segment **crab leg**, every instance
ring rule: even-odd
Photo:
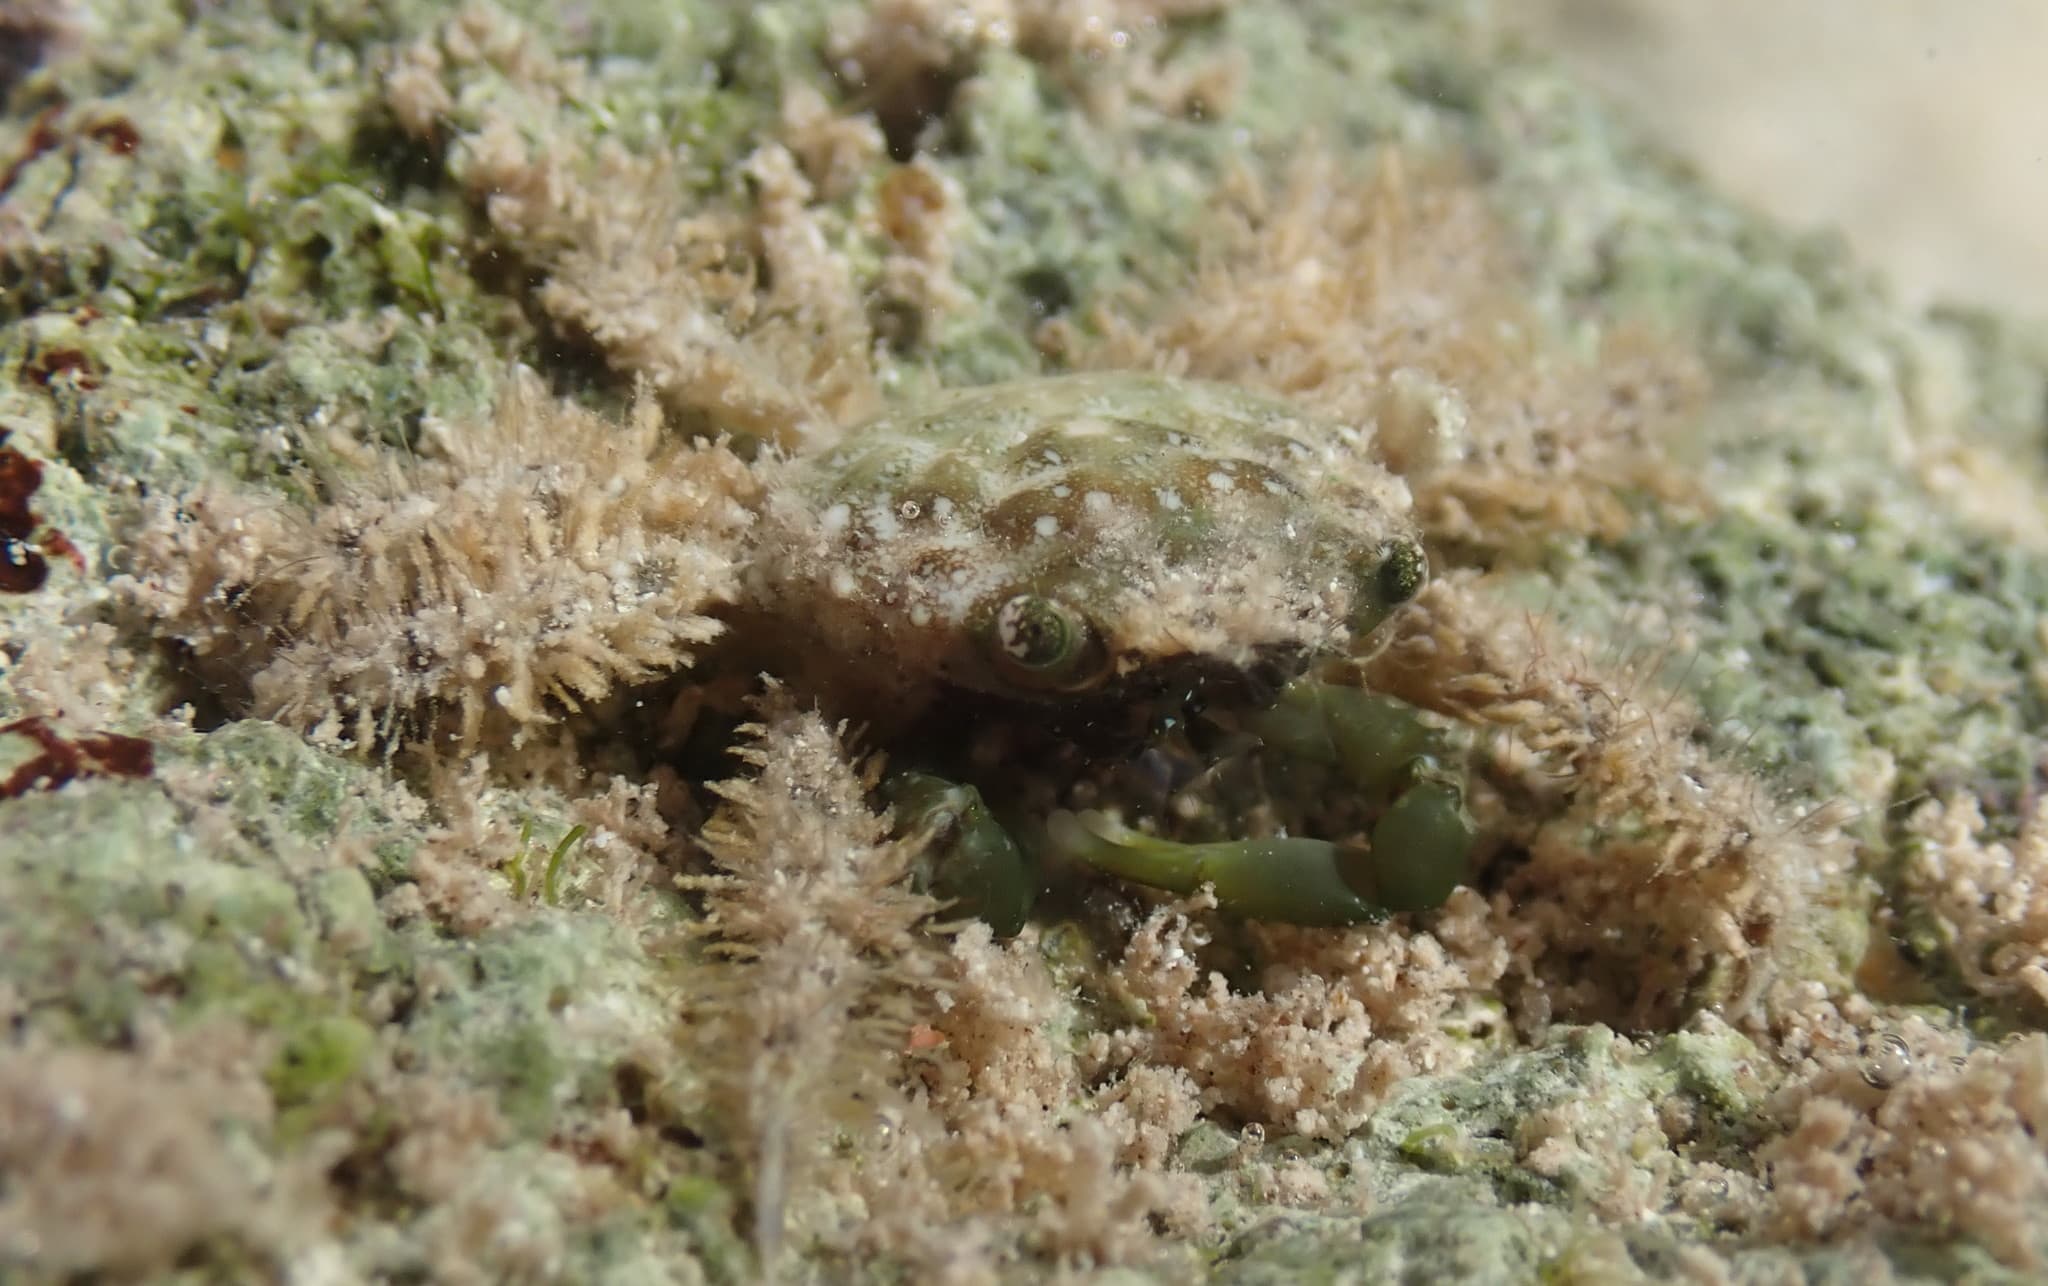
[[[1091,810],[1078,813],[1059,811],[1047,819],[1047,835],[1056,852],[1125,879],[1185,895],[1212,884],[1219,906],[1235,915],[1319,926],[1333,926],[1383,918],[1387,910],[1360,896],[1342,878],[1336,846],[1325,840],[1274,838],[1204,843],[1181,843],[1134,832],[1106,813]]]

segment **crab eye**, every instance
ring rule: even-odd
[[[1358,592],[1351,623],[1354,633],[1361,638],[1371,634],[1401,606],[1419,594],[1429,577],[1428,558],[1419,544],[1407,539],[1394,539],[1381,546],[1376,559],[1359,568]]]
[[[1427,556],[1420,546],[1413,541],[1395,540],[1384,547],[1383,555],[1376,574],[1378,594],[1381,602],[1390,608],[1407,602],[1419,593],[1428,579],[1429,572]]]
[[[1084,616],[1057,600],[1033,594],[1018,594],[1002,602],[991,620],[988,641],[993,660],[1006,677],[1024,687],[1074,692],[1100,682],[1107,672],[1105,648]]]

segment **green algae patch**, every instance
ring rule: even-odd
[[[1707,719],[1773,773],[1800,772],[1823,792],[1849,791],[1874,750],[1884,751],[1899,773],[1894,795],[1908,799],[1932,788],[2010,791],[2030,773],[2048,700],[2033,669],[2039,646],[2026,612],[2048,593],[2048,571],[2034,554],[1958,525],[1944,528],[1911,517],[1906,496],[1891,488],[1844,496],[1832,483],[1789,491],[1784,510],[1753,503],[1698,524],[1650,527],[1613,551],[1600,576],[1610,592],[1630,578],[1668,588],[1675,601],[1693,603],[1692,676]]]
[[[6,195],[11,207],[40,230],[33,253],[9,257],[3,315],[18,324],[11,339],[43,331],[39,352],[56,343],[83,356],[95,378],[64,398],[71,453],[107,469],[162,476],[167,465],[189,478],[251,468],[249,429],[324,420],[370,424],[398,440],[424,416],[471,414],[488,402],[516,312],[484,301],[460,256],[465,214],[460,204],[404,184],[390,153],[361,149],[381,103],[357,56],[307,33],[235,18],[167,29],[147,5],[103,18],[123,34],[48,69],[47,110]],[[49,335],[53,318],[77,323],[71,337]]]
[[[220,861],[191,841],[173,807],[151,786],[97,783],[0,804],[17,855],[0,870],[9,904],[20,912],[7,921],[9,970],[40,1026],[106,1041],[117,1040],[137,1022],[167,1009],[189,1013],[266,1007],[275,999],[291,1003],[279,976],[304,972],[310,938],[291,883],[270,872]]]
[[[361,899],[379,895],[404,876],[409,864],[413,829],[423,820],[419,805],[403,787],[388,782],[363,765],[320,750],[278,725],[251,720],[235,722],[167,749],[172,758],[189,756],[191,764],[207,772],[207,798],[235,816],[245,838],[262,845],[327,845],[354,839],[377,861],[360,871],[324,871],[313,878],[331,905],[329,921],[349,920],[355,933],[368,933]],[[365,885],[359,892],[351,887],[351,876]]]
[[[1579,1147],[1577,1118],[1583,1105],[1604,1100],[1607,1110],[1584,1108],[1586,1121],[1625,1117],[1627,1106],[1669,1090],[1670,1077],[1638,1061],[1631,1043],[1598,1026],[1564,1032],[1545,1049],[1509,1055],[1460,1076],[1416,1078],[1401,1086],[1366,1126],[1362,1136],[1369,1150],[1399,1163],[1380,1177],[1388,1193],[1432,1189],[1432,1182],[1414,1177],[1414,1171],[1459,1179],[1456,1190],[1472,1194],[1493,1190],[1514,1201],[1569,1205],[1606,1190],[1614,1177],[1597,1173],[1597,1160]],[[1559,1113],[1555,1131],[1574,1140],[1556,1164],[1530,1164],[1538,1143],[1527,1130],[1548,1113]]]
[[[391,1093],[392,1058],[422,1074],[481,1088],[515,1134],[544,1142],[569,1119],[615,1111],[627,1096],[627,1067],[668,1024],[660,997],[667,985],[609,919],[556,913],[464,943],[423,927],[388,924],[362,871],[330,864],[316,845],[343,842],[353,826],[404,848],[389,814],[363,814],[326,789],[364,773],[362,766],[329,758],[265,725],[242,724],[172,747],[167,767],[181,798],[157,782],[89,782],[0,803],[10,842],[0,866],[0,896],[9,908],[0,939],[26,1031],[39,1039],[121,1047],[145,1031],[246,1032],[248,1071],[267,1091],[274,1120],[246,1145],[273,1151],[267,1164],[287,1164],[293,1149],[347,1140],[374,1177],[382,1150],[425,1127],[406,1113],[382,1114],[364,1092]],[[560,1233],[580,1263],[686,1262],[690,1254],[652,1208],[631,1202],[591,1226]],[[547,1150],[517,1144],[494,1162],[526,1173],[503,1189],[548,1210],[580,1184]],[[396,1022],[391,1006],[430,979],[464,981],[453,1000],[408,999]],[[383,1179],[371,1204],[434,1224],[430,1206],[396,1198]],[[248,1248],[239,1242],[221,1246],[222,1266]],[[651,1175],[673,1163],[650,1152]]]
[[[351,967],[372,975],[394,968],[398,959],[397,945],[377,906],[371,885],[360,871],[343,868],[314,875],[303,891],[303,902],[322,940]]]
[[[646,959],[634,940],[609,919],[593,913],[548,912],[490,931],[472,943],[448,944],[443,960],[461,971],[464,985],[423,1002],[408,1022],[406,1044],[420,1056],[460,1070],[465,1078],[492,1087],[513,1128],[534,1137],[545,1137],[563,1108],[574,1103],[593,1105],[616,1101],[618,1072],[671,1020],[661,1001],[664,971]]]
[[[375,1035],[367,1025],[342,1015],[315,1018],[283,1031],[280,1050],[266,1070],[265,1079],[281,1111],[316,1106],[358,1075],[375,1046]]]
[[[1749,1039],[1710,1018],[1704,1018],[1694,1030],[1675,1033],[1658,1041],[1651,1054],[1652,1061],[1676,1078],[1669,1090],[1687,1096],[1702,1108],[1715,1133],[1715,1146],[1750,1147],[1759,1131],[1758,1117],[1767,1086],[1762,1076],[1762,1053]]]
[[[200,814],[169,799],[155,783],[92,783],[0,804],[0,813],[17,844],[0,872],[10,904],[22,914],[6,923],[9,977],[28,1000],[33,1027],[46,1033],[115,1044],[160,1021],[180,1026],[227,1019],[274,1033],[283,1044],[275,1088],[286,1107],[312,1097],[315,1088],[350,1079],[368,1047],[370,1028],[345,1011],[359,1000],[349,989],[362,978],[393,966],[366,886],[353,870],[322,869],[315,855],[250,819],[262,843],[245,842],[218,814]]]
[[[1455,1201],[1417,1201],[1392,1210],[1353,1220],[1284,1216],[1239,1237],[1221,1256],[1208,1279],[1240,1286],[1280,1286],[1297,1282],[1328,1286],[1362,1280],[1419,1285],[1447,1280],[1502,1284],[1535,1280],[1544,1259],[1545,1242],[1557,1236],[1559,1221]]]
[[[737,1199],[727,1186],[702,1176],[687,1176],[670,1183],[662,1197],[662,1209],[675,1228],[691,1237],[708,1280],[714,1283],[739,1283],[748,1280],[753,1264],[747,1249],[734,1233]]]

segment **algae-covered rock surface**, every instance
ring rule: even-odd
[[[2041,801],[2048,606],[2043,463],[2048,337],[1998,315],[1906,309],[1832,238],[1787,232],[1721,198],[1513,33],[1494,6],[1321,0],[837,0],[362,4],[0,3],[0,1276],[10,1281],[1588,1281],[2031,1280],[2048,1252],[2048,816]],[[1185,793],[1245,775],[1187,759],[1243,746],[1220,680],[1183,709],[1003,701],[965,680],[886,583],[890,541],[994,486],[967,451],[874,513],[848,461],[873,416],[919,461],[916,414],[937,391],[1091,371],[1228,382],[1299,408],[1306,435],[1426,547],[1433,579],[1345,661],[1347,676],[1418,711],[1482,837],[1443,905],[1344,928],[1245,922],[1225,898],[1058,870],[1014,936],[947,909],[947,826],[906,824],[894,774],[907,764],[1059,810],[1097,806],[1144,768]],[[1257,586],[1309,565],[1278,537],[1187,580],[1164,518],[1153,635],[1120,662],[1248,660],[1272,631]],[[916,576],[978,584],[1072,536],[1064,511],[949,530]],[[1138,499],[1213,538],[1244,461]],[[1274,477],[1310,532],[1342,526],[1321,492]],[[1260,779],[1222,816],[1249,828],[1293,796]],[[1015,806],[1001,819],[1028,842],[1047,820]],[[1305,779],[1344,814],[1342,777]]]

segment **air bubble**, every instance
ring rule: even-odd
[[[1902,1037],[1895,1033],[1886,1033],[1874,1042],[1866,1042],[1863,1053],[1865,1057],[1861,1072],[1866,1084],[1881,1090],[1888,1090],[1904,1080],[1912,1072],[1912,1060],[1910,1047]]]

